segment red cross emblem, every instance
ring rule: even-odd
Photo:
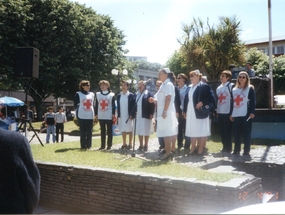
[[[223,95],[223,94],[222,92],[219,96],[219,103],[223,103],[223,100],[227,99],[225,98],[227,97]]]
[[[109,100],[107,99],[101,99],[99,102],[100,106],[100,110],[104,112],[108,110],[108,108],[107,108],[109,104]]]
[[[240,102],[244,101],[242,100],[244,99],[239,96],[241,95],[237,95],[235,99],[234,98],[234,102],[235,102],[237,106],[240,106]]]
[[[89,111],[91,108],[92,104],[91,99],[84,99],[83,102],[83,106],[84,110],[85,110]]]

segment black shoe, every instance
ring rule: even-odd
[[[161,154],[165,154],[166,152],[167,151],[163,149],[158,153]]]
[[[144,146],[143,150],[144,148],[144,151],[146,151],[148,150],[148,147]]]
[[[173,159],[173,155],[171,152],[169,155],[165,156],[159,160],[164,161],[168,161],[170,158],[171,162]]]
[[[244,151],[243,156],[249,156],[251,155],[247,152],[245,152]]]
[[[100,147],[99,150],[105,150],[105,147]]]
[[[127,146],[126,145],[122,145],[121,148],[121,150],[127,149]]]
[[[139,146],[138,150],[141,151],[143,150],[143,147],[141,146]]]
[[[111,148],[112,147],[107,147],[108,148],[105,150],[110,150]]]
[[[231,154],[234,155],[240,155],[240,152],[235,151]]]
[[[133,146],[129,145],[127,147],[128,150],[132,149],[132,147]]]

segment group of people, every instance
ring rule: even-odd
[[[80,141],[82,150],[90,149],[92,146],[92,131],[94,119],[99,121],[101,132],[101,145],[99,150],[110,150],[112,146],[112,125],[117,122],[119,129],[122,134],[123,144],[121,149],[132,149],[133,145],[132,142],[133,134],[138,135],[139,141],[139,145],[138,150],[147,151],[149,138],[153,121],[156,122],[156,132],[160,146],[159,150],[163,155],[162,160],[172,159],[176,149],[176,141],[178,151],[184,147],[184,153],[189,156],[193,154],[203,155],[207,139],[211,134],[211,112],[215,112],[216,108],[223,147],[222,151],[228,153],[232,152],[232,135],[234,135],[234,140],[235,146],[232,154],[240,154],[241,148],[241,134],[243,134],[244,140],[244,155],[249,155],[251,134],[252,118],[254,118],[255,106],[255,92],[253,87],[250,83],[250,79],[248,73],[244,71],[240,72],[235,85],[231,83],[232,73],[228,70],[223,71],[220,76],[221,85],[217,88],[215,94],[211,88],[202,78],[203,77],[199,70],[189,71],[189,78],[183,73],[178,74],[176,78],[173,72],[166,68],[162,68],[158,74],[158,80],[156,84],[157,91],[154,95],[146,89],[147,82],[142,80],[138,82],[138,91],[134,94],[129,91],[129,83],[125,81],[121,81],[121,91],[116,98],[114,93],[110,89],[110,83],[105,80],[100,80],[99,85],[101,90],[95,94],[90,91],[90,82],[87,80],[82,80],[79,85],[79,89],[74,98],[74,106],[79,123],[80,129]]]
[[[59,142],[59,137],[61,134],[61,142],[65,141],[64,140],[64,124],[67,120],[66,115],[63,110],[63,107],[59,106],[61,107],[58,107],[58,112],[54,113],[54,111],[53,107],[48,107],[48,111],[44,116],[43,126],[45,129],[47,134],[46,137],[46,143],[50,143],[50,136],[52,135],[52,143]]]

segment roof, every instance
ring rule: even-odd
[[[245,45],[256,44],[261,43],[265,43],[269,41],[269,38],[263,38],[259,39],[249,40],[245,41]],[[280,36],[274,37],[273,36],[272,41],[275,42],[284,40],[285,42],[285,35]]]

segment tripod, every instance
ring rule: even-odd
[[[44,147],[44,146],[41,140],[35,131],[32,125],[29,120],[25,119],[20,119],[20,123],[21,122],[19,127],[18,128],[19,132],[21,128],[24,124],[24,128],[23,128],[25,132],[25,136],[27,137],[27,123],[28,123],[30,127],[28,128],[31,128],[34,133],[34,134],[29,142],[30,143],[36,135],[36,137],[37,137],[41,145]]]

